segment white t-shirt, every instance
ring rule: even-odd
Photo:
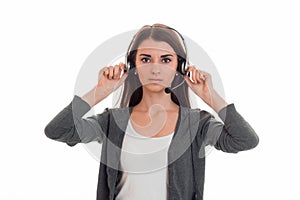
[[[153,138],[143,136],[136,132],[131,123],[130,119],[129,119],[122,146],[121,157],[121,167],[123,174],[120,182],[117,187],[117,189],[121,188],[119,193],[116,198],[116,200],[167,200],[167,172],[168,166],[167,159],[167,155],[170,143],[175,132],[169,135],[161,137]]]

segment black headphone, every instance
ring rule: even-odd
[[[175,32],[181,39],[182,45],[184,48],[185,53],[186,57],[186,59],[182,58],[181,56],[177,55],[178,57],[178,65],[176,70],[183,75],[185,75],[187,74],[188,62],[189,64],[188,58],[187,47],[183,36],[176,30],[170,27],[158,27],[161,28],[166,28],[171,30]],[[130,56],[129,56],[132,49],[131,49],[134,42],[136,38],[137,34],[135,34],[127,50],[126,56],[125,59],[125,64],[126,68],[125,68],[124,72],[127,72],[130,68],[131,70],[131,64],[130,60],[131,60]],[[150,27],[152,27],[151,25]]]

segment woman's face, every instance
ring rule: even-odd
[[[136,59],[136,70],[138,74],[140,81],[142,84],[144,89],[148,89],[150,91],[154,92],[158,92],[165,89],[166,87],[170,87],[174,77],[178,63],[176,54],[174,50],[168,43],[160,41],[156,41],[151,39],[145,39],[139,46],[137,50]]]

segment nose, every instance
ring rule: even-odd
[[[153,64],[151,68],[152,75],[153,74],[160,74],[160,68],[159,64]]]

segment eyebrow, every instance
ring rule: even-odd
[[[161,55],[161,59],[162,58],[170,56],[174,56],[171,54],[164,54],[166,55]],[[152,55],[146,54],[140,54],[140,56],[152,57],[150,56]]]

